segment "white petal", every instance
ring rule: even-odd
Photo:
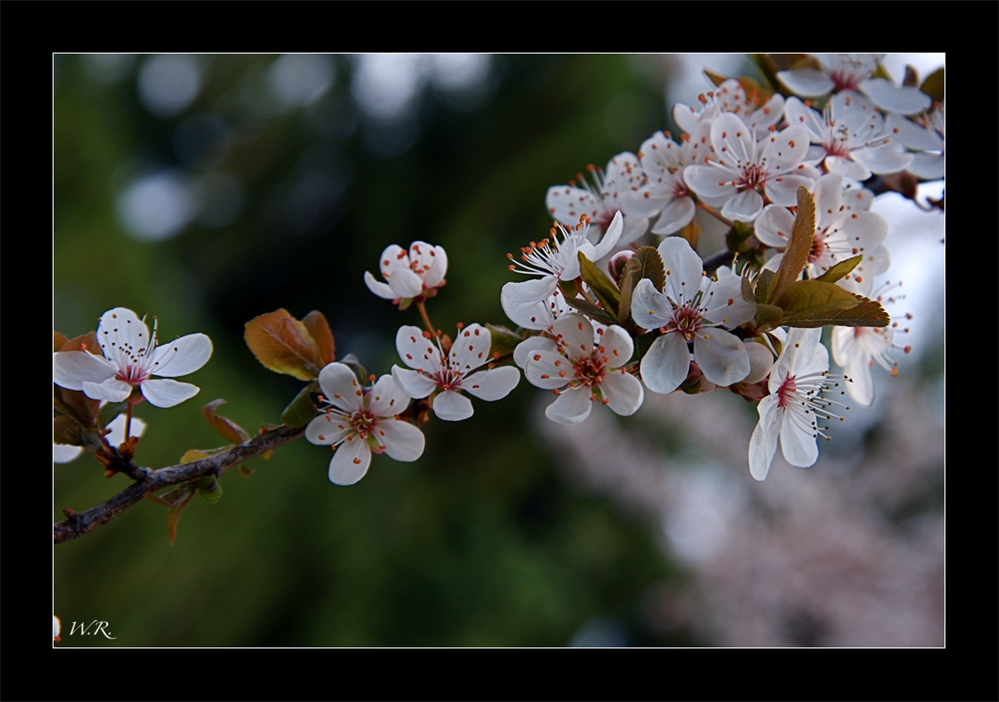
[[[128,398],[132,391],[132,386],[125,382],[113,378],[109,378],[100,383],[96,383],[88,381],[82,381],[82,390],[89,398],[113,402],[121,402]]]
[[[797,188],[803,186],[810,190],[814,182],[813,178],[803,175],[783,175],[780,180],[772,179],[768,180],[765,189],[766,193],[773,203],[789,207],[793,207],[797,205]]]
[[[776,72],[777,78],[789,89],[796,94],[803,97],[818,97],[828,93],[836,86],[831,78],[820,70],[810,67],[805,67],[796,69]]]
[[[561,393],[556,401],[549,405],[545,411],[546,416],[557,423],[567,425],[577,424],[585,420],[590,414],[592,403],[591,399],[592,391],[587,387],[572,388]]]
[[[507,304],[519,307],[532,307],[536,304],[546,299],[554,293],[558,284],[558,278],[553,275],[547,275],[540,278],[519,282],[508,282],[502,288],[501,295],[507,299]]]
[[[410,298],[418,296],[423,290],[423,279],[411,270],[399,268],[395,268],[388,274],[383,274],[387,279],[390,288],[394,294],[394,298]]]
[[[100,383],[115,375],[116,369],[105,359],[84,351],[66,351],[53,353],[53,379],[55,384],[71,390],[82,390],[82,382],[87,381],[94,383]]]
[[[435,414],[439,419],[447,421],[458,421],[466,419],[473,415],[473,409],[471,401],[459,393],[451,390],[444,390],[433,398],[431,406]]]
[[[539,350],[527,357],[524,373],[530,383],[543,389],[555,389],[564,386],[571,378],[567,377],[572,368],[571,362],[563,354]],[[560,375],[560,371],[566,371],[566,376]]]
[[[211,357],[213,349],[212,343],[207,335],[199,333],[184,336],[157,347],[154,353],[154,363],[147,369],[154,375],[164,377],[177,377],[191,373],[201,368]]]
[[[364,276],[364,281],[371,292],[384,299],[394,300],[397,297],[387,283],[377,281],[370,272],[365,271]]]
[[[602,239],[596,246],[593,253],[593,262],[598,261],[609,253],[617,243],[624,229],[624,219],[622,214],[619,210],[615,214]],[[633,223],[629,233],[629,237],[633,238],[638,229],[643,230],[639,233],[644,233],[645,226],[647,226],[647,220],[645,225],[639,226]]]
[[[365,441],[356,438],[343,442],[335,451],[332,459],[329,464],[328,477],[331,482],[337,485],[346,486],[354,484],[364,477],[370,464],[371,458],[371,450]]]
[[[908,168],[910,172],[919,177],[926,180],[937,180],[943,178],[945,174],[944,166],[945,162],[943,154],[925,153],[912,154],[913,159]]]
[[[424,333],[418,326],[404,325],[397,330],[396,341],[397,351],[402,361],[411,368],[423,371],[427,373],[435,373],[441,370],[442,364],[439,350],[433,341],[424,337]]]
[[[349,413],[361,409],[363,392],[354,374],[349,367],[341,363],[330,363],[319,372],[318,382],[326,401]]]
[[[451,368],[458,371],[463,375],[474,370],[491,360],[489,353],[491,348],[491,335],[488,329],[477,324],[472,324],[459,331],[454,340],[449,355]]]
[[[727,201],[722,209],[722,214],[728,218],[740,221],[751,222],[759,215],[763,208],[764,201],[762,196],[756,191],[751,189],[747,189],[731,198]]]
[[[437,388],[437,383],[426,375],[419,373],[415,370],[403,369],[393,365],[391,372],[393,377],[398,385],[406,394],[409,398],[416,399],[421,399],[430,395]]]
[[[537,350],[543,350],[557,354],[557,346],[554,340],[548,337],[534,336],[526,339],[516,346],[513,357],[515,363],[521,368],[525,368],[528,360]]]
[[[104,352],[104,357],[114,362],[114,356],[120,348],[131,349],[133,354],[136,350],[148,348],[150,340],[149,329],[141,319],[130,309],[119,307],[108,311],[101,315],[97,332],[98,343]]]
[[[751,370],[748,354],[741,340],[728,332],[716,328],[708,331],[701,337],[695,338],[693,357],[708,380],[720,386],[727,386],[745,379]]]
[[[780,432],[780,439],[782,451],[785,459],[792,465],[798,467],[808,467],[814,464],[818,457],[818,449],[815,436],[810,427],[802,426],[786,418],[782,425]]]
[[[719,201],[732,197],[736,193],[736,189],[731,184],[732,174],[721,168],[714,166],[691,165],[686,167],[684,171],[684,179],[688,186],[699,196],[703,199],[709,199],[709,204],[717,205]]]
[[[673,333],[660,336],[655,340],[643,358],[640,366],[642,379],[646,387],[653,392],[665,394],[674,391],[687,377],[690,367],[690,355],[686,344],[681,335]]]
[[[504,366],[474,373],[463,379],[461,388],[470,394],[486,401],[495,401],[507,396],[518,384],[520,379],[520,372],[514,366]]]
[[[787,246],[793,228],[794,216],[787,208],[779,205],[767,205],[754,223],[755,235],[760,241],[768,246],[783,248]]]
[[[759,481],[763,481],[767,476],[775,452],[783,417],[779,405],[779,397],[775,395],[769,395],[760,400],[757,408],[759,415],[759,421],[752,434],[749,447],[749,464],[752,477]]]
[[[701,259],[693,250],[687,240],[681,237],[667,237],[660,244],[658,248],[666,273],[667,287],[664,291],[667,297],[678,304],[689,302],[693,299],[700,288],[703,270],[703,263]]]
[[[622,327],[615,325],[610,325],[599,338],[599,348],[607,358],[607,364],[612,368],[619,368],[627,363],[634,351],[634,345],[630,336]]]
[[[368,410],[377,417],[392,417],[404,411],[409,406],[409,397],[405,392],[395,381],[392,375],[385,374],[378,378],[367,397]]]
[[[608,406],[617,414],[621,416],[629,416],[635,413],[641,406],[644,400],[644,391],[641,382],[631,374],[617,371],[606,374],[600,385],[601,393],[608,402]]]
[[[672,318],[672,309],[665,294],[659,292],[649,278],[642,278],[633,290],[631,313],[636,324],[645,329],[655,329],[665,326]]]
[[[125,414],[120,414],[105,426],[109,431],[106,437],[108,443],[113,446],[117,446],[125,441],[125,429],[127,418]],[[147,427],[146,422],[136,417],[132,417],[129,427],[130,436],[141,437]]]
[[[385,453],[394,460],[402,462],[412,462],[421,457],[425,447],[425,438],[420,429],[405,421],[392,419],[377,423],[377,428],[380,439],[385,447]]]
[[[899,172],[909,167],[913,160],[913,154],[897,151],[888,146],[884,146],[876,148],[866,147],[855,149],[850,153],[855,160],[860,162],[874,174],[882,175]],[[865,180],[858,177],[857,180]]]
[[[843,156],[831,155],[826,157],[823,163],[826,168],[830,173],[860,181],[864,181],[871,177],[872,172],[862,161]]]
[[[691,197],[682,197],[670,201],[662,210],[658,220],[652,229],[653,234],[666,235],[674,233],[684,227],[692,221],[696,212],[696,207]]]
[[[318,445],[330,445],[335,444],[343,440],[354,431],[344,417],[332,411],[320,415],[312,419],[306,427],[305,437],[310,443]]]
[[[846,385],[846,389],[850,397],[858,403],[864,406],[871,406],[874,400],[875,392],[870,357],[866,354],[861,353],[853,355],[844,368],[844,373],[851,380]]]
[[[507,317],[523,329],[544,330],[550,329],[554,319],[551,308],[552,300],[542,300],[529,307],[512,304],[507,296],[501,294],[501,305]]]
[[[749,384],[758,383],[768,376],[772,369],[774,364],[774,357],[770,350],[765,346],[759,343],[748,341],[743,341],[744,345],[747,351],[750,363],[750,371],[746,378],[741,381]]]
[[[141,391],[146,400],[156,407],[166,408],[174,406],[197,395],[200,390],[199,386],[169,379],[149,379],[141,383]]]
[[[909,115],[918,113],[929,108],[932,103],[932,98],[915,87],[905,86],[896,86],[889,80],[882,78],[871,78],[862,82],[859,86],[860,91],[872,99],[878,107],[886,111]]]

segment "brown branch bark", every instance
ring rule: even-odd
[[[280,426],[224,451],[199,460],[160,469],[142,477],[135,483],[107,501],[83,512],[76,513],[71,510],[63,510],[68,519],[54,524],[54,543],[58,544],[73,539],[114,518],[124,510],[142,499],[147,494],[159,489],[211,474],[218,476],[233,466],[298,438],[304,434],[305,426],[299,427]]]

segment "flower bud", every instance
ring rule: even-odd
[[[612,257],[608,265],[611,274],[615,282],[620,285],[627,261],[634,255],[634,251],[628,250],[623,250]]]
[[[753,384],[762,380],[768,376],[772,369],[774,361],[771,351],[761,344],[749,341],[743,341],[750,359],[750,370],[749,374],[742,382],[748,384]]]

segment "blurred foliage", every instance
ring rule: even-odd
[[[386,374],[395,360],[394,333],[400,324],[420,324],[415,308],[402,313],[369,292],[361,280],[387,245],[423,240],[446,247],[450,261],[446,286],[428,306],[434,324],[448,332],[458,321],[508,324],[499,305],[499,287],[510,278],[504,255],[545,234],[550,223],[543,206],[545,189],[638,144],[665,121],[662,74],[653,57],[523,55],[490,57],[488,75],[467,95],[426,82],[405,113],[393,120],[375,119],[359,106],[360,62],[353,56],[321,56],[331,84],[319,97],[288,106],[278,101],[286,56],[197,55],[197,95],[173,114],[151,111],[143,85],[155,56],[109,57],[62,55],[56,59],[54,93],[54,329],[70,338],[94,329],[102,311],[120,305],[158,317],[161,338],[204,331],[215,345],[212,361],[187,380],[202,387],[198,397],[168,411],[141,404],[135,413],[149,423],[135,461],[156,468],[178,463],[185,450],[219,443],[199,408],[224,397],[226,416],[252,433],[262,423],[276,423],[302,382],[264,370],[242,341],[246,321],[284,307],[297,319],[316,308],[328,318],[339,357],[354,352],[371,373]],[[634,644],[668,644],[643,627],[640,609],[642,594],[674,573],[656,542],[657,525],[644,524],[565,484],[530,426],[535,391],[524,382],[502,403],[475,402],[475,417],[456,424],[433,420],[424,427],[428,449],[418,462],[407,465],[376,456],[365,480],[347,489],[327,483],[328,450],[299,441],[249,464],[254,476],[224,475],[224,499],[214,506],[198,500],[183,512],[173,547],[167,544],[166,509],[144,501],[82,538],[54,548],[54,609],[64,623],[62,646],[561,646],[593,618],[610,616],[626,624]],[[164,174],[196,196],[188,219],[173,235],[146,241],[129,232],[124,195],[140,178]],[[55,468],[54,517],[92,507],[127,486],[124,476],[105,481],[98,463],[86,456]],[[72,621],[106,620],[116,640],[65,635]],[[217,193],[229,193],[234,213],[212,211]]]

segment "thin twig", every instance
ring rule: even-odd
[[[208,457],[191,462],[168,467],[152,472],[107,501],[83,512],[78,513],[64,509],[67,519],[54,525],[54,543],[58,544],[73,539],[114,518],[127,508],[139,501],[148,493],[210,474],[218,476],[231,467],[296,439],[304,434],[305,427],[282,426],[261,434],[243,443]]]

